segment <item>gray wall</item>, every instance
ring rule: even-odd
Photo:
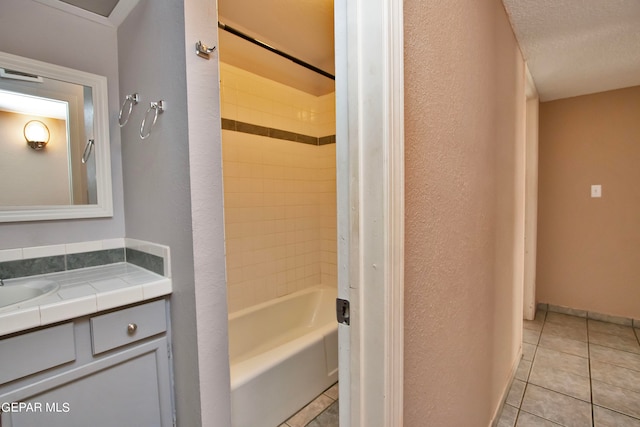
[[[191,55],[195,37],[203,37],[206,44],[216,44],[216,3],[212,0],[195,0],[188,3],[186,29],[184,0],[142,0],[118,29],[103,26],[29,0],[0,0],[0,50],[107,76],[109,84],[109,102],[114,205],[114,217],[109,219],[56,221],[8,224],[0,224],[0,249],[102,239],[123,236],[170,245],[173,286],[174,291],[171,299],[174,375],[178,426],[213,425],[223,427],[230,424],[229,381],[221,175],[221,146],[219,118],[219,82],[216,57],[211,60],[186,61],[185,55]],[[160,116],[149,140],[140,141],[138,131],[149,101],[166,100],[168,110]],[[129,123],[122,130],[118,127],[117,116],[121,98],[134,91],[143,96]],[[190,156],[197,164],[195,168],[190,165]],[[197,112],[187,115],[187,108]],[[184,33],[191,34],[187,43]]]
[[[0,223],[0,249],[25,247],[104,239],[124,236],[125,229],[124,220],[121,159],[120,152],[120,135],[117,119],[119,106],[118,93],[117,35],[115,29],[89,21],[30,0],[0,0],[0,51],[35,59],[71,68],[106,76],[108,80],[109,112],[110,119],[111,157],[114,214],[113,218],[7,223]]]
[[[143,99],[132,115],[132,123],[124,127],[122,134],[126,236],[170,245],[173,287],[171,305],[175,387],[178,426],[212,425],[227,426],[229,407],[228,361],[226,326],[226,304],[224,286],[224,257],[221,206],[222,197],[220,173],[214,174],[209,186],[203,187],[190,169],[190,153],[200,141],[191,141],[187,110],[195,107],[188,102],[187,76],[189,67],[186,60],[185,43],[185,7],[182,0],[142,0],[120,27],[118,33],[121,97],[137,91]],[[148,140],[141,141],[137,132],[149,102],[161,99],[168,105]],[[205,261],[215,274],[206,278],[216,291],[212,294],[199,292],[199,302],[196,306],[196,283],[204,271],[199,261],[204,253],[211,255]],[[215,230],[204,246],[196,245],[198,253],[194,257],[194,234],[200,233],[196,242],[207,235],[195,219],[208,214]],[[215,302],[212,313],[216,320],[216,329],[205,329],[208,317],[195,316],[204,300]],[[210,135],[218,135],[207,140],[208,146],[216,144],[220,152],[220,126],[214,115],[201,124],[206,125]],[[215,72],[207,84],[193,88],[197,91],[218,86],[216,61],[209,61]],[[201,407],[209,412],[212,407],[218,408],[216,422],[203,421]],[[209,104],[218,105],[219,89],[211,89],[206,98]],[[220,169],[220,160],[212,157],[207,169]],[[206,25],[215,30],[215,17]],[[201,395],[201,390],[212,388],[214,392]],[[208,1],[210,7],[215,11],[215,2]],[[193,178],[197,180],[196,188],[192,187]],[[212,370],[214,375],[202,375]],[[201,340],[208,345],[199,347]],[[212,204],[219,209],[211,211]],[[203,351],[204,347],[216,350]]]

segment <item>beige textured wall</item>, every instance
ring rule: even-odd
[[[226,130],[222,134],[226,258],[229,311],[234,311],[318,284],[337,286],[336,195],[336,171],[335,144],[317,146]],[[335,135],[335,117],[334,94],[317,97],[283,85],[221,62],[222,110],[223,118],[315,136]]]
[[[488,426],[495,414],[520,350],[522,309],[521,287],[515,280],[521,272],[522,228],[523,191],[524,119],[524,64],[500,0],[456,0],[445,2],[408,0],[404,2],[405,42],[406,220],[405,315],[405,426]]]
[[[2,164],[0,168],[0,206],[66,205],[70,204],[71,200],[70,194],[69,159],[66,125],[64,120],[34,116],[4,111],[0,111],[0,141],[3,147],[1,152]],[[42,151],[35,151],[27,145],[23,132],[25,124],[31,120],[38,120],[42,122],[50,129],[50,141]]]
[[[640,262],[640,166],[640,86],[544,103],[540,104],[540,131],[537,301],[618,316],[640,318]],[[602,184],[602,199],[590,198],[591,184]]]

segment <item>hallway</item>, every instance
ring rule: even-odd
[[[524,321],[523,340],[523,355],[497,427],[561,426],[576,427],[640,427],[640,346],[639,341],[640,329],[549,311],[538,310],[534,321]]]

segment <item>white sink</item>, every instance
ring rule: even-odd
[[[5,283],[5,285],[0,287],[0,310],[12,307],[21,303],[49,295],[59,289],[59,284],[50,280],[39,279],[37,280],[29,280],[25,281],[21,280],[17,283],[13,284]]]

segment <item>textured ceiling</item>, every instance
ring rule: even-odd
[[[536,85],[541,100],[546,101],[640,85],[640,0],[503,0],[515,33]]]
[[[334,72],[333,0],[219,0],[218,4],[220,21],[270,45],[330,73]],[[256,46],[224,31],[219,29],[220,57],[222,61],[315,95],[322,95],[334,91],[334,81]]]

